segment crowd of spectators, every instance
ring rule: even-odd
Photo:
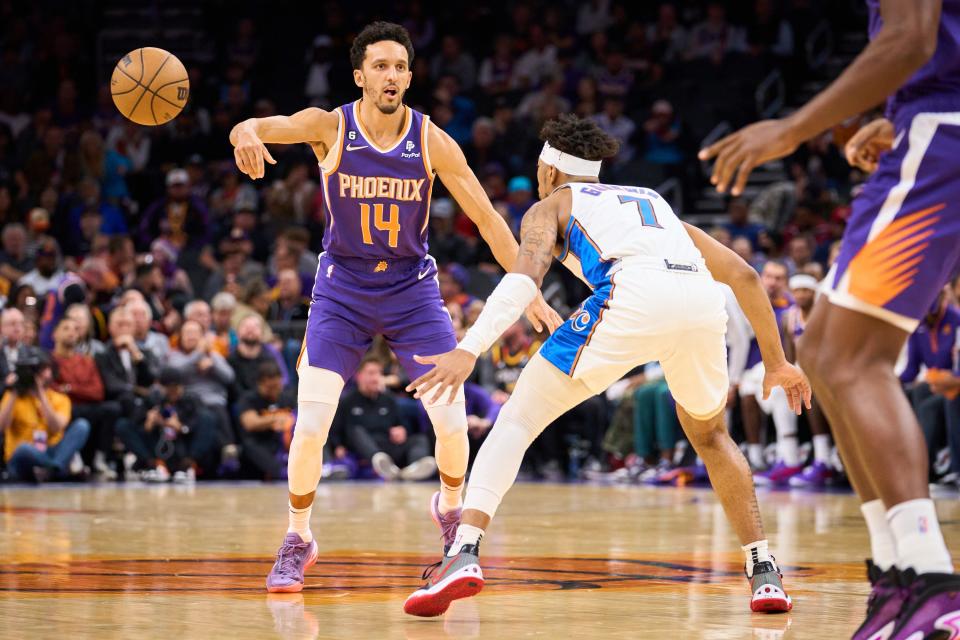
[[[5,476],[24,481],[74,477],[192,482],[198,478],[283,478],[296,409],[296,365],[323,233],[323,201],[315,159],[306,145],[270,148],[278,162],[256,183],[237,172],[227,134],[243,118],[293,112],[309,105],[330,108],[358,98],[346,53],[352,36],[375,15],[373,6],[348,15],[337,2],[293,8],[255,5],[225,12],[219,3],[199,3],[206,51],[181,53],[191,78],[191,103],[172,123],[151,129],[132,124],[116,113],[94,44],[103,25],[98,11],[8,0],[0,4],[0,381],[5,386],[0,411]],[[757,82],[775,68],[787,79],[788,94],[811,75],[803,42],[824,19],[836,30],[864,28],[855,12],[809,0],[631,2],[478,2],[465,9],[412,0],[375,12],[407,26],[417,47],[407,104],[427,113],[459,143],[495,207],[514,230],[537,195],[534,174],[540,124],[569,110],[594,119],[622,143],[620,154],[604,167],[603,180],[653,186],[672,176],[693,193],[704,185],[694,151],[707,131],[723,119],[736,126],[756,117],[753,95]],[[734,199],[710,233],[756,267],[782,322],[787,344],[799,335],[864,176],[848,167],[837,148],[857,123],[806,143],[785,162],[785,177],[750,200]],[[549,479],[580,477],[678,483],[700,480],[702,471],[683,439],[660,368],[654,362],[559,419],[532,446],[522,473]],[[423,408],[404,391],[405,375],[383,343],[376,344],[345,392],[329,439],[324,476],[414,480],[435,474],[432,430]],[[748,327],[731,320],[730,425],[763,482],[804,486],[837,480],[841,468],[821,414],[783,424],[776,406],[758,402],[751,381],[757,360]],[[912,339],[905,375],[935,455],[942,445],[959,454],[934,456],[941,476],[960,463],[955,292],[950,290]],[[438,182],[430,208],[430,250],[441,266],[439,289],[459,333],[471,325],[502,272],[470,221]],[[518,321],[481,361],[466,388],[471,456],[489,431],[523,367],[545,338]],[[544,295],[562,313],[570,313],[589,292],[562,268],[553,268],[544,281]]]

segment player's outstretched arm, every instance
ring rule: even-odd
[[[325,151],[332,145],[336,135],[338,124],[338,117],[335,113],[316,108],[308,108],[289,116],[273,116],[265,118],[252,118],[239,123],[230,132],[229,139],[234,148],[236,162],[239,169],[254,179],[264,177],[264,161],[274,164],[276,163],[264,144],[286,144],[307,143],[323,146]]]
[[[475,175],[468,165],[462,150],[452,138],[437,127],[431,127],[429,141],[431,163],[445,186],[467,215],[477,226],[483,240],[487,242],[499,264],[508,272],[513,271],[518,252],[518,245],[508,225],[494,208]],[[538,294],[525,313],[536,331],[542,331],[545,326],[550,333],[562,324],[562,319]]]
[[[494,208],[475,175],[470,168],[460,147],[448,134],[437,127],[432,125],[429,138],[430,158],[433,166],[444,185],[466,214],[477,226],[481,237],[487,242],[499,264],[508,272],[512,270],[517,255],[518,245],[505,221]]]
[[[473,370],[478,356],[491,347],[506,329],[517,321],[539,292],[539,286],[550,266],[558,232],[559,200],[571,198],[565,190],[534,205],[525,215],[522,224],[520,249],[512,271],[506,274],[489,297],[480,315],[456,349],[445,354],[427,357],[414,356],[421,364],[434,364],[434,368],[410,383],[406,390],[413,391],[418,399],[430,395],[430,402],[437,402],[448,392],[448,402],[452,402],[456,392]]]
[[[798,413],[804,403],[810,409],[811,388],[804,374],[787,361],[782,345],[780,330],[768,296],[762,287],[758,273],[739,256],[697,227],[684,223],[686,230],[702,255],[714,279],[730,286],[740,306],[754,330],[766,370],[764,382],[764,399],[768,396],[773,386],[782,386],[786,392],[791,408]]]
[[[755,123],[724,138],[699,153],[701,161],[716,158],[711,181],[721,193],[730,189],[735,196],[741,194],[750,173],[756,166],[789,155],[803,142],[844,120],[876,106],[894,92],[931,58],[936,48],[942,0],[880,0],[883,26],[879,34],[835,81],[803,107],[786,118]]]

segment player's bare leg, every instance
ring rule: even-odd
[[[725,511],[726,515],[741,543],[745,556],[745,569],[751,584],[751,609],[755,611],[780,612],[792,609],[792,601],[785,591],[777,565],[769,552],[749,465],[727,430],[722,409],[712,417],[703,420],[695,418],[678,405],[677,412],[684,432],[706,467],[714,490]]]
[[[820,397],[854,486],[864,503],[862,507],[870,532],[875,564],[868,572],[874,588],[869,601],[867,618],[853,638],[867,638],[882,630],[893,633],[894,626],[909,622],[921,630],[935,624],[915,612],[900,611],[908,598],[920,604],[941,599],[931,610],[960,609],[952,565],[928,491],[926,446],[914,414],[893,370],[907,332],[880,319],[834,305],[824,299],[817,303],[804,337],[800,340],[798,357]]]
[[[440,478],[440,489],[431,497],[430,510],[431,517],[440,529],[444,551],[452,544],[461,518],[462,498],[469,455],[469,446],[465,400],[462,389],[457,393],[457,398],[451,405],[425,403],[425,407],[434,429],[436,436],[435,456]]]
[[[289,501],[288,530],[278,551],[276,560],[267,579],[267,589],[271,592],[297,592],[303,589],[304,571],[315,563],[318,553],[318,547],[310,529],[310,519],[316,488],[322,475],[323,451],[336,410],[337,400],[344,385],[342,377],[334,372],[306,365],[300,369],[300,394],[297,419],[288,459],[288,479]]]

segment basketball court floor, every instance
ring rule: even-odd
[[[487,587],[478,597],[455,603],[445,617],[423,620],[402,614],[403,599],[418,586],[422,569],[439,558],[439,535],[426,510],[433,484],[321,483],[312,522],[321,547],[321,560],[308,573],[303,594],[267,595],[262,584],[286,525],[286,485],[278,483],[183,486],[89,486],[3,487],[0,494],[0,638],[194,638],[261,639],[366,638],[420,640],[454,638],[634,638],[711,639],[848,638],[861,619],[867,592],[862,561],[869,544],[854,496],[844,493],[762,492],[760,499],[772,546],[796,605],[788,615],[750,614],[740,550],[712,493],[708,489],[536,484],[520,484],[511,491],[481,548]],[[960,502],[947,495],[937,505],[955,557],[960,551]]]

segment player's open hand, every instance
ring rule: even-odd
[[[253,179],[262,178],[265,174],[264,161],[276,165],[276,161],[256,134],[246,129],[241,129],[237,135],[237,143],[234,149],[235,160],[239,170]]]
[[[791,410],[800,416],[803,406],[810,410],[812,394],[810,384],[805,374],[798,367],[786,362],[776,367],[767,367],[763,381],[763,399],[766,400],[774,387],[779,386],[783,388],[786,393],[787,400]]]
[[[562,325],[563,320],[559,314],[548,304],[539,292],[537,297],[527,308],[525,312],[526,317],[536,332],[541,333],[545,326],[549,333],[553,333],[556,329]]]
[[[749,176],[753,169],[767,162],[787,156],[796,149],[800,141],[795,138],[791,124],[785,119],[762,121],[748,126],[727,136],[699,152],[698,157],[702,162],[716,157],[710,182],[722,193],[729,191],[736,197],[743,192]]]
[[[879,118],[860,128],[857,132],[847,143],[844,148],[845,157],[850,164],[869,173],[874,172],[877,168],[880,155],[892,148],[895,137],[895,131],[893,123],[884,118]]]
[[[414,391],[414,398],[423,399],[425,403],[434,404],[440,401],[444,393],[448,393],[447,404],[451,404],[454,400],[459,389],[473,370],[476,362],[476,357],[467,351],[460,349],[455,349],[446,353],[433,356],[423,356],[415,355],[414,360],[421,364],[434,365],[434,368],[410,383],[406,388],[407,392]],[[428,393],[435,389],[433,393]]]

